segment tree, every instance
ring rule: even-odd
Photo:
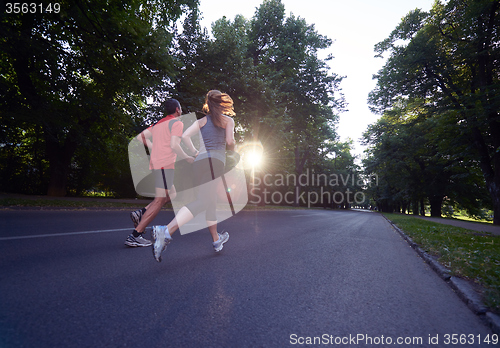
[[[451,0],[443,4],[438,0],[429,13],[418,10],[409,13],[387,39],[376,45],[376,52],[380,55],[389,51],[390,57],[382,70],[376,75],[377,87],[370,95],[369,100],[373,110],[381,113],[390,109],[398,97],[405,97],[435,107],[435,119],[446,118],[448,125],[454,124],[453,136],[458,136],[462,144],[469,144],[461,155],[469,161],[475,162],[481,171],[492,202],[494,213],[494,224],[500,224],[500,125],[499,117],[500,100],[498,96],[500,59],[499,54],[500,0]],[[448,149],[450,156],[456,155],[452,149]]]
[[[293,16],[285,17],[285,6],[278,0],[265,0],[250,21],[239,15],[232,20],[223,17],[215,22],[212,27],[213,38],[209,38],[199,26],[198,21],[200,14],[194,12],[187,16],[182,32],[178,35],[176,56],[179,60],[180,75],[172,92],[192,107],[191,111],[198,110],[208,89],[219,89],[230,94],[234,100],[239,141],[260,141],[266,151],[265,155],[273,164],[274,169],[301,174],[308,162],[311,166],[320,156],[325,156],[325,141],[335,141],[337,137],[334,126],[337,121],[337,113],[344,109],[344,101],[339,88],[342,77],[330,73],[327,63],[316,56],[319,50],[329,48],[331,40],[317,33],[313,25],[308,25],[304,19]]]
[[[444,117],[436,118],[431,111],[400,101],[391,111],[386,112],[376,124],[369,127],[364,136],[366,145],[371,145],[370,155],[365,161],[365,167],[368,173],[376,173],[380,176],[382,188],[372,188],[372,196],[382,211],[407,210],[411,204],[414,213],[418,213],[419,203],[423,214],[423,201],[427,199],[431,207],[431,216],[441,217],[443,200],[447,198],[449,204],[456,204],[465,209],[472,215],[478,216],[480,212],[478,208],[484,206],[474,197],[481,193],[487,194],[484,189],[480,189],[484,182],[474,169],[474,165],[461,156],[465,146],[461,144],[453,144],[454,155],[450,155],[452,145],[449,139],[449,127],[438,122],[444,122]]]
[[[339,87],[342,77],[335,74],[329,74],[329,68],[325,61],[318,59],[317,52],[321,49],[326,49],[332,44],[331,40],[317,33],[313,25],[308,25],[304,19],[292,15],[286,19],[284,5],[278,0],[267,0],[260,6],[251,21],[249,55],[253,60],[258,75],[269,84],[276,86],[271,101],[275,106],[273,115],[264,113],[267,108],[263,104],[266,100],[258,99],[256,118],[254,129],[262,139],[262,124],[268,123],[273,125],[265,139],[269,139],[271,134],[275,137],[273,145],[267,146],[283,153],[279,157],[294,158],[294,172],[298,175],[302,174],[306,163],[319,153],[327,140],[337,138],[333,125],[337,122],[337,116],[334,111],[341,112],[345,106]],[[300,187],[296,187],[296,205],[298,201]],[[279,120],[279,125],[272,120]]]
[[[76,153],[82,149],[105,148],[107,139],[122,137],[121,143],[131,133],[135,123],[140,123],[144,97],[153,94],[154,88],[165,83],[165,76],[174,77],[173,61],[168,53],[172,37],[170,28],[185,8],[195,8],[198,4],[195,0],[173,1],[108,1],[105,7],[98,1],[84,1],[75,0],[60,2],[60,11],[49,13],[14,13],[3,16],[0,21],[0,50],[2,57],[0,76],[0,114],[3,124],[8,124],[12,131],[3,130],[2,135],[7,148],[15,148],[19,144],[12,141],[25,141],[23,137],[15,139],[12,135],[28,129],[36,129],[43,135],[38,139],[37,154],[47,161],[49,168],[47,194],[57,196],[66,195],[68,178]]]

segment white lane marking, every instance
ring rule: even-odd
[[[0,241],[12,240],[25,239],[39,238],[46,237],[52,237],[63,236],[76,235],[87,234],[100,233],[115,232],[120,231],[131,230],[130,226],[129,228],[116,229],[106,230],[84,231],[80,232],[68,232],[64,233],[46,234],[38,235],[20,236],[4,237],[0,237]]]
[[[20,236],[4,237],[0,237],[0,241],[14,240],[25,239],[30,239],[48,237],[66,236],[73,235],[89,234],[98,233],[104,233],[122,231],[129,230],[132,228],[128,227],[128,228],[117,229],[105,230],[85,231],[79,232],[68,232],[64,233],[46,234],[38,235]],[[307,214],[293,215],[290,217],[299,217],[308,216],[325,215],[320,213],[321,214]],[[185,225],[191,225],[190,223]]]
[[[87,231],[75,232],[58,233],[50,234],[34,235],[24,236],[1,237],[0,236],[0,241],[14,240],[39,238],[48,237],[66,236],[75,235],[89,234],[98,233],[104,233],[122,231],[130,230],[133,229],[129,227],[127,228],[104,230]],[[150,230],[152,228],[147,226],[146,230]],[[188,223],[184,225],[197,225],[195,224],[191,224]]]

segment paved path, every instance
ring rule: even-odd
[[[495,235],[500,235],[500,226],[496,226],[491,224],[472,222],[457,220],[441,218],[416,216],[412,215],[412,216],[438,223],[451,225],[468,229],[476,231],[483,232],[491,233]]]
[[[169,245],[161,263],[154,262],[150,248],[127,248],[122,243],[131,229],[127,211],[24,211],[2,210],[0,217],[0,348],[33,347],[275,347],[300,346],[302,342],[341,343],[352,347],[379,346],[412,347],[449,347],[446,335],[463,334],[475,342],[467,347],[493,346],[479,343],[491,333],[454,293],[407,244],[382,216],[365,212],[320,210],[308,211],[241,212],[220,225],[230,231],[230,240],[219,255],[213,252],[207,230],[174,237],[174,242]],[[172,212],[163,212],[156,222],[163,224],[170,220]],[[429,338],[437,339],[438,344],[430,345]]]
[[[0,198],[17,198],[33,200],[57,200],[97,202],[103,202],[124,203],[137,204],[138,207],[142,207],[150,203],[152,199],[119,199],[107,198],[85,197],[54,197],[44,196],[28,195],[14,194],[0,193]],[[491,233],[496,235],[500,235],[500,226],[496,226],[489,224],[441,218],[430,217],[426,217],[411,215],[411,216],[420,218],[434,222],[456,226],[478,231]],[[361,209],[352,209],[353,211],[364,212],[373,212],[373,211]]]
[[[468,229],[476,231],[483,232],[491,233],[495,235],[500,235],[500,226],[496,226],[491,224],[476,222],[459,220],[457,219],[451,219],[432,217],[425,217],[418,215],[409,215],[409,216],[418,218],[438,223],[451,225]],[[367,212],[372,212],[377,213],[374,211],[367,210],[361,209],[353,209],[354,211]]]

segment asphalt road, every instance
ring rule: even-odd
[[[132,228],[127,211],[56,211],[0,210],[0,347],[274,347],[303,346],[308,343],[362,347],[369,346],[454,347],[451,334],[462,335],[471,346],[494,346],[483,341],[492,334],[440,278],[430,269],[380,215],[366,212],[319,210],[242,212],[221,224],[231,235],[221,254],[214,254],[207,230],[184,235],[174,234],[174,242],[169,245],[161,263],[154,261],[150,248],[128,248],[122,244]],[[165,225],[172,216],[172,212],[162,212],[156,223]]]

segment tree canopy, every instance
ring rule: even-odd
[[[174,1],[108,1],[104,7],[99,1],[60,1],[60,11],[49,13],[9,13],[0,18],[0,91],[1,141],[4,150],[2,156],[2,176],[13,179],[24,176],[17,170],[34,172],[28,178],[46,186],[49,195],[65,195],[71,175],[76,171],[85,171],[97,152],[102,162],[102,167],[93,162],[94,169],[98,168],[100,175],[106,174],[107,160],[120,167],[114,160],[116,153],[121,151],[135,124],[141,121],[144,96],[149,94],[166,79],[175,75],[174,63],[169,51],[173,35],[172,26],[186,8],[196,8],[197,0]],[[19,155],[33,157],[27,161],[22,161]],[[107,172],[109,176],[119,175],[119,172]],[[119,158],[126,159],[126,153]]]
[[[148,1],[134,0],[108,3],[105,7],[94,1],[84,2],[75,0],[61,3],[61,13],[47,15],[29,14],[8,15],[1,18],[0,113],[2,120],[1,142],[4,149],[0,159],[0,170],[6,178],[3,190],[13,189],[28,193],[40,193],[45,189],[50,195],[78,194],[91,187],[106,189],[124,195],[131,194],[122,187],[131,187],[126,158],[126,143],[132,135],[161,116],[157,105],[167,97],[178,98],[186,112],[200,111],[206,91],[216,88],[230,94],[235,101],[237,138],[239,142],[261,142],[271,165],[263,170],[301,174],[305,167],[323,164],[325,169],[336,151],[344,154],[350,146],[340,143],[335,128],[339,113],[345,109],[345,101],[340,89],[342,77],[330,71],[329,58],[321,60],[317,52],[330,48],[332,40],[318,33],[313,25],[292,14],[286,17],[284,4],[278,0],[265,0],[249,20],[240,15],[232,19],[222,17],[213,24],[211,37],[201,25],[197,1]],[[146,104],[146,99],[153,97],[154,105]],[[22,184],[29,177],[30,187]]]
[[[196,26],[197,13],[193,12],[185,19],[183,32],[179,39],[177,56],[183,64],[181,68],[183,77],[175,85],[174,91],[180,98],[195,101],[197,97],[199,106],[200,91],[207,86],[216,86],[234,97],[241,140],[261,141],[266,151],[266,155],[273,163],[275,169],[286,170],[300,175],[307,162],[311,165],[320,157],[325,155],[327,141],[337,139],[335,128],[339,113],[345,109],[345,103],[339,87],[343,77],[330,73],[327,61],[318,58],[317,51],[331,47],[332,40],[322,36],[305,19],[292,15],[286,17],[284,4],[277,0],[265,0],[250,20],[238,15],[232,20],[223,17],[214,23],[212,29],[213,39],[209,38],[205,31]]]
[[[491,206],[484,180],[475,162],[462,155],[468,145],[457,141],[457,134],[450,138],[454,132],[453,126],[442,124],[444,118],[436,118],[431,110],[401,100],[389,111],[382,116],[376,124],[370,126],[364,135],[366,145],[370,145],[369,155],[365,161],[365,171],[379,175],[379,186],[371,188],[371,195],[381,211],[406,211],[411,209],[414,214],[424,214],[425,202],[430,204],[431,216],[441,217],[443,202],[447,206],[467,211],[471,216],[484,218],[484,212],[481,208]],[[445,213],[453,213],[448,207]]]
[[[500,102],[499,94],[500,42],[499,33],[500,23],[499,0],[451,0],[444,3],[437,1],[429,13],[416,9],[406,16],[388,38],[374,47],[378,55],[389,54],[388,62],[374,77],[377,81],[377,86],[370,94],[369,99],[373,112],[384,113],[395,111],[400,100],[417,105],[424,109],[427,116],[413,124],[412,134],[416,135],[417,127],[429,125],[432,132],[440,135],[433,140],[437,146],[435,156],[440,161],[453,161],[445,166],[458,166],[463,162],[481,171],[494,213],[494,224],[500,224]],[[448,176],[441,172],[431,173],[438,181]],[[489,201],[481,196],[481,191],[477,191],[477,199]]]

